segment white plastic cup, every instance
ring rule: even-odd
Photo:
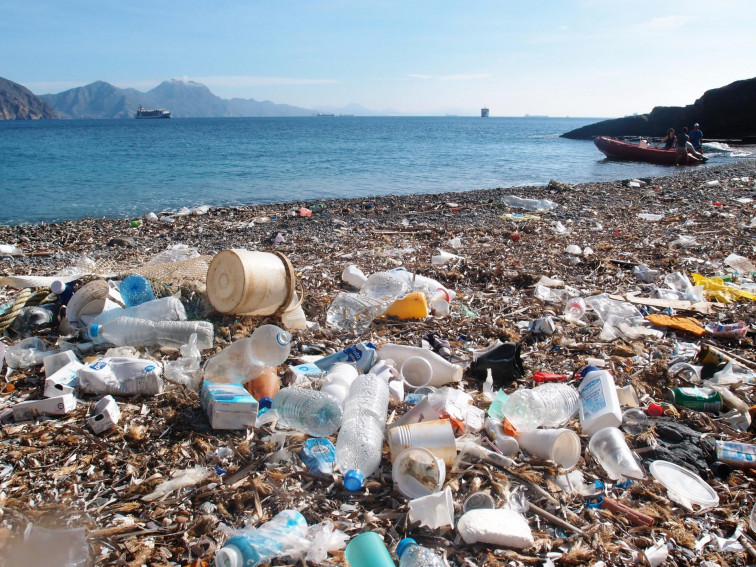
[[[529,454],[541,458],[551,460],[568,470],[576,465],[580,457],[581,445],[578,435],[570,429],[561,428],[559,429],[538,429],[520,432],[518,439],[520,447]]]
[[[456,442],[451,422],[447,419],[438,419],[430,421],[426,421],[393,427],[387,431],[387,439],[394,462],[401,453],[411,447],[422,447],[428,450],[438,458],[442,459],[447,466],[451,466],[456,458]]]
[[[478,491],[469,495],[465,500],[463,504],[463,514],[475,509],[492,509],[496,508],[494,499],[489,492]]]
[[[392,477],[400,492],[409,499],[420,498],[441,490],[445,479],[446,469],[445,463],[428,450],[422,447],[410,447],[399,454],[394,461],[392,469]]]
[[[454,258],[457,258],[458,256],[454,254],[441,250],[440,250],[438,255],[433,255],[431,259],[432,265],[442,265]]]
[[[408,504],[409,511],[408,518],[410,523],[421,522],[419,523],[432,529],[436,529],[445,526],[454,526],[454,504],[451,490],[448,486],[441,491],[432,493],[426,496],[410,500]]]
[[[400,369],[404,382],[409,388],[414,389],[426,386],[431,382],[433,375],[433,369],[429,361],[422,357],[416,356],[411,356],[405,360]]]
[[[626,442],[624,432],[614,427],[606,427],[596,432],[591,438],[588,448],[611,479],[618,480],[629,478],[640,480],[644,479],[645,475],[635,455]]]

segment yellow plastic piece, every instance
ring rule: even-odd
[[[751,293],[726,284],[721,278],[707,278],[693,272],[692,277],[694,281],[694,285],[702,285],[707,296],[713,300],[724,303],[729,303],[737,299],[745,299],[756,300],[756,295]]]
[[[421,319],[426,318],[429,314],[427,299],[423,292],[412,292],[401,299],[394,302],[384,315],[394,316],[402,319]]]

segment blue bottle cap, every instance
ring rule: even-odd
[[[354,469],[346,472],[343,480],[345,488],[351,491],[356,491],[362,488],[364,479],[363,474],[358,470]]]
[[[410,546],[417,545],[417,542],[412,538],[404,538],[397,544],[396,553],[400,560],[403,554]]]
[[[271,408],[272,406],[272,398],[268,397],[263,397],[258,401],[259,407],[260,409],[267,408]]]
[[[99,329],[100,325],[98,324],[93,324],[90,326],[89,333],[90,337],[94,338],[98,337],[99,333]]]
[[[599,370],[599,368],[592,366],[589,365],[584,368],[581,373],[581,377],[585,377],[588,373]]]

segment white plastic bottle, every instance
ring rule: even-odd
[[[446,567],[445,561],[431,550],[418,544],[413,538],[403,538],[396,547],[396,553],[400,560],[399,567]]]
[[[255,330],[250,337],[239,339],[217,354],[208,359],[203,370],[203,375],[206,380],[218,383],[243,383],[253,379],[260,375],[266,367],[275,367],[285,362],[289,355],[291,335],[286,331],[275,325],[262,325]]]
[[[121,317],[102,324],[90,325],[89,334],[95,342],[113,344],[119,346],[149,346],[160,345],[178,348],[188,343],[192,334],[197,334],[197,347],[201,350],[211,348],[213,344],[214,332],[212,324],[206,321],[152,321],[127,317]]]
[[[362,487],[364,479],[372,474],[380,466],[381,460],[389,397],[388,385],[384,379],[373,374],[365,374],[357,377],[351,387],[345,403],[344,418],[337,438],[336,449],[340,466],[344,474],[344,485],[348,490],[355,491]]]
[[[424,348],[405,345],[391,344],[385,344],[378,350],[377,355],[380,360],[393,360],[399,369],[408,358],[415,356],[422,357],[430,363],[432,370],[432,375],[428,385],[438,387],[461,380],[463,372],[463,367],[450,362],[434,352]]]
[[[327,312],[327,323],[332,326],[344,331],[348,331],[358,335],[364,333],[374,319],[386,311],[394,301],[402,297],[407,293],[409,286],[404,278],[390,272],[377,272],[368,278],[358,293],[340,293],[333,301]]]
[[[283,425],[306,433],[315,437],[326,437],[335,434],[342,422],[343,411],[338,401],[330,395],[321,391],[291,386],[279,390],[273,399],[271,409],[277,412],[279,420]]]
[[[157,299],[140,304],[129,308],[117,308],[104,311],[95,317],[90,324],[102,324],[120,317],[130,317],[147,320],[158,321],[183,321],[187,319],[185,308],[178,298],[170,296]]]
[[[339,403],[343,407],[352,384],[359,374],[355,366],[347,363],[335,363],[325,376],[321,391],[329,394],[335,398]]]
[[[584,435],[591,436],[600,429],[607,427],[619,427],[622,422],[622,413],[613,376],[607,371],[592,366],[588,366],[582,371],[583,379],[578,388],[580,399],[579,417],[582,430]]]

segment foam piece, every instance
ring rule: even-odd
[[[514,511],[506,509],[474,509],[464,514],[460,519],[457,526],[457,530],[467,544],[480,543],[486,543],[502,547],[521,549],[527,548],[534,544],[534,539],[526,519],[520,514]]]

